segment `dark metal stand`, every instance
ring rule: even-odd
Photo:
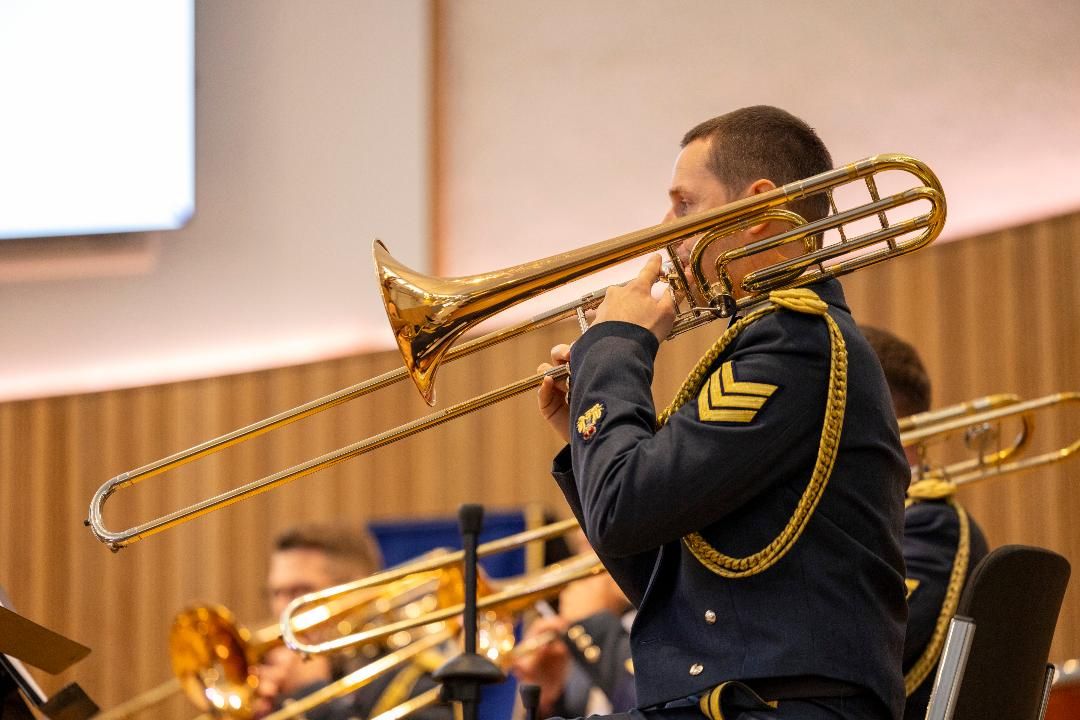
[[[461,703],[463,720],[476,720],[481,685],[502,682],[505,678],[503,671],[488,658],[476,653],[477,553],[478,537],[482,528],[483,516],[483,506],[475,504],[465,504],[459,508],[459,522],[462,534],[464,551],[464,567],[465,605],[463,620],[465,649],[463,653],[445,663],[433,673],[433,678],[442,683],[442,700]]]
[[[519,686],[519,692],[524,710],[524,720],[538,720],[538,712],[540,697],[540,686],[532,684],[523,684]]]

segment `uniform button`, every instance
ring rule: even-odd
[[[690,666],[689,673],[691,676],[695,676],[700,675],[703,671],[703,667],[700,663],[695,663]]]
[[[715,612],[710,609],[705,612],[704,617],[706,623],[710,625],[715,624],[717,617]]]
[[[596,663],[601,655],[601,649],[594,645],[585,649],[583,653],[586,660],[591,663]]]
[[[575,640],[586,632],[581,625],[574,625],[567,630],[567,635],[571,640]]]
[[[583,633],[576,638],[575,642],[579,649],[583,650],[593,644],[593,640],[591,636],[587,633]]]

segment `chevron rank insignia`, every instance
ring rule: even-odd
[[[595,435],[598,424],[604,413],[604,406],[600,403],[596,403],[588,409],[577,419],[576,428],[579,435],[583,440],[588,441]]]
[[[728,361],[712,374],[709,380],[700,391],[698,398],[698,414],[701,421],[712,422],[751,423],[758,411],[779,386],[764,383],[735,381],[732,362]]]

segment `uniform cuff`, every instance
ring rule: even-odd
[[[595,344],[607,338],[612,337],[629,340],[639,344],[642,348],[651,358],[655,358],[660,345],[659,341],[653,333],[644,327],[624,321],[606,321],[594,325],[580,338],[571,347],[571,369],[576,360],[580,361]]]

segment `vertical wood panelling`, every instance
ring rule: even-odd
[[[81,527],[91,494],[106,478],[205,439],[397,366],[394,354],[382,353],[291,368],[102,394],[0,404],[0,580],[24,614],[93,646],[92,656],[58,678],[43,680],[49,690],[77,680],[104,706],[110,706],[169,677],[165,635],[173,613],[192,600],[221,602],[254,627],[268,620],[263,589],[268,544],[275,531],[303,519],[367,520],[451,514],[461,501],[480,501],[499,508],[538,502],[565,514],[562,499],[547,473],[558,442],[537,417],[532,393],[146,540],[113,556]],[[930,249],[845,279],[848,298],[859,321],[890,329],[919,347],[934,381],[936,406],[994,392],[1016,392],[1029,398],[1063,389],[1080,390],[1080,251],[1080,214]],[[174,476],[152,479],[118,497],[107,516],[119,528],[226,487],[260,477],[426,412],[410,383],[402,384],[177,471]],[[1080,564],[1080,537],[1073,520],[1080,515],[1080,462],[963,489],[961,495],[994,544],[1021,542],[1049,546]],[[565,324],[445,367],[440,378],[440,407],[532,372],[553,344],[576,337],[574,324]],[[717,325],[675,340],[660,353],[655,384],[658,405],[666,401],[719,329]],[[1080,655],[1080,590],[1072,583],[1051,652],[1054,660]],[[1040,418],[1038,435],[1061,446],[1080,435],[1080,412],[1067,419]],[[158,716],[184,718],[191,713],[177,700]]]

